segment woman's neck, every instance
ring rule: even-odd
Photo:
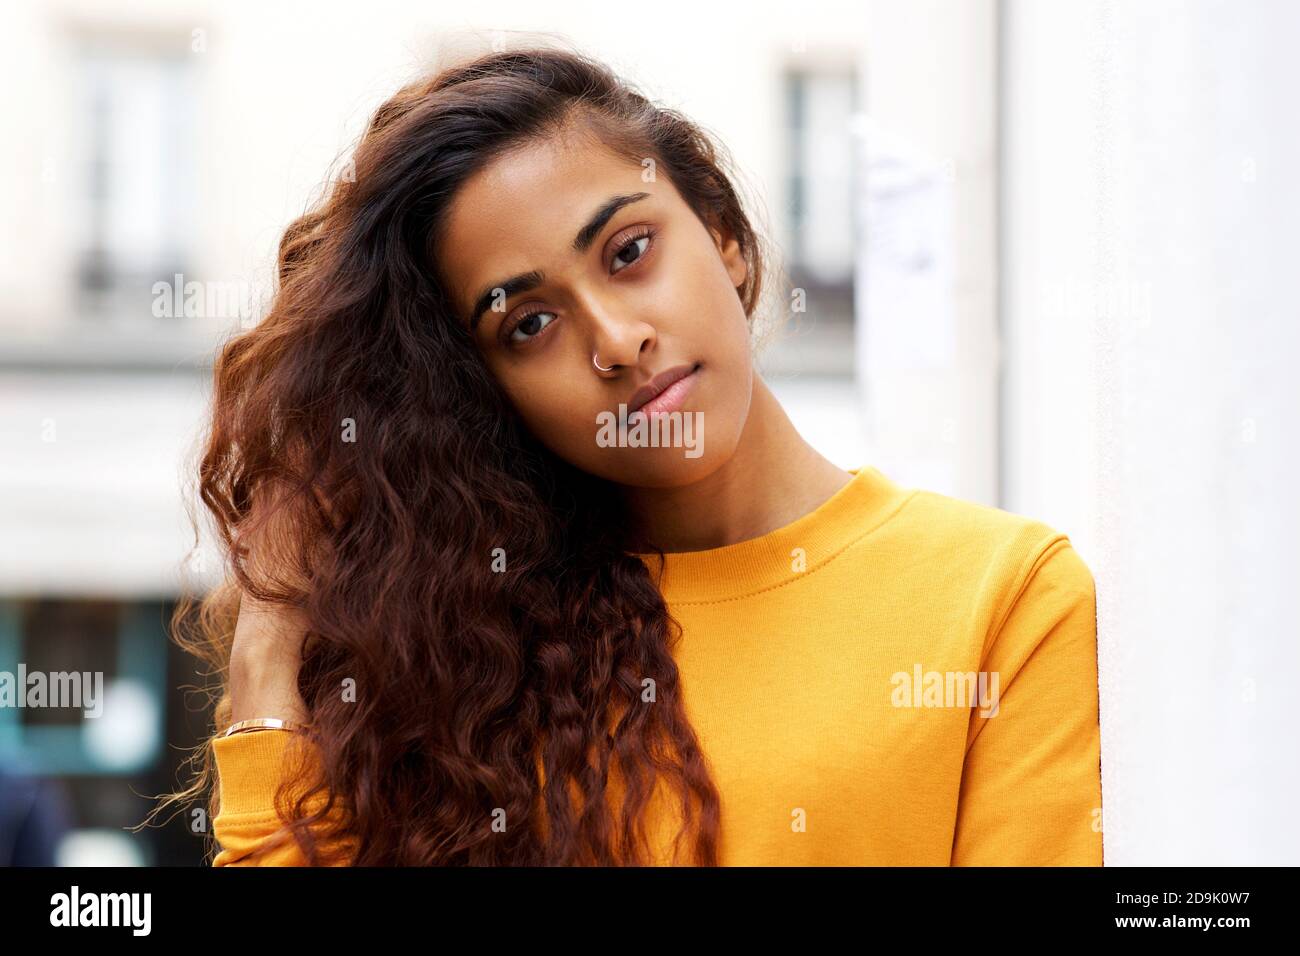
[[[786,525],[812,511],[852,479],[852,475],[830,462],[802,438],[762,378],[755,372],[750,410],[737,447],[731,458],[704,479],[678,488],[627,488],[625,493],[630,509],[652,543],[669,553],[717,548],[754,538]]]

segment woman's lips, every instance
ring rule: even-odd
[[[699,370],[698,362],[691,372],[676,381],[663,391],[630,414],[643,414],[649,416],[657,414],[665,414],[680,410],[686,397],[694,386]]]

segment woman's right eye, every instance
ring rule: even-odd
[[[551,322],[540,322],[541,317],[548,315],[552,320],[556,317],[554,313],[539,311],[528,315],[514,324],[508,334],[508,341],[522,343],[538,337],[541,333]],[[517,338],[515,334],[521,331],[526,332],[523,336]]]

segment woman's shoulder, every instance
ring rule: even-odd
[[[1050,575],[1057,584],[1083,592],[1093,589],[1092,573],[1063,530],[1039,518],[925,489],[914,489],[891,523],[893,531],[919,561],[934,562],[934,566],[977,571],[989,584],[996,580],[1005,585],[1028,582],[1033,577]]]

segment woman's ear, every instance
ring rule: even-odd
[[[717,229],[709,227],[710,232],[734,287],[738,289],[742,286],[748,275],[748,264],[737,240],[729,234],[725,234]]]

